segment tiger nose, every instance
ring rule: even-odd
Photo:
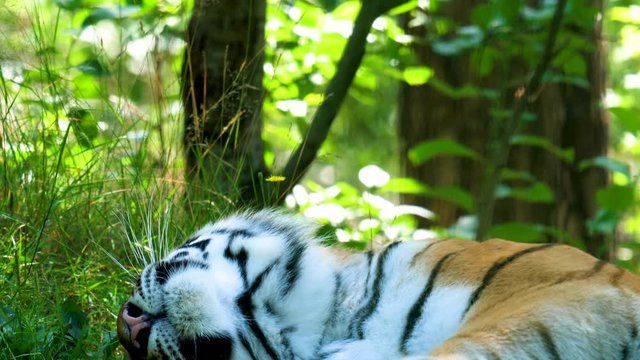
[[[151,330],[152,321],[151,316],[134,304],[127,302],[121,308],[118,316],[117,325],[117,331],[120,342],[128,352],[132,359],[144,359],[146,355],[149,338]]]

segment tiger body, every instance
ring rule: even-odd
[[[638,324],[640,314],[640,280],[632,274],[571,247],[560,245],[521,244],[502,240],[492,240],[480,243],[465,240],[419,241],[393,243],[376,252],[358,253],[319,246],[313,239],[313,228],[298,218],[271,211],[237,215],[205,227],[163,260],[144,269],[133,295],[123,307],[118,320],[118,332],[122,343],[133,359],[357,359],[374,360],[410,358],[438,359],[640,359]]]

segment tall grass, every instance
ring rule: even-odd
[[[126,70],[126,60],[119,58],[113,62],[97,48],[88,51],[73,31],[74,14],[49,5],[9,8],[0,4],[2,44],[12,50],[0,58],[0,267],[0,358],[67,359],[100,359],[123,358],[115,334],[116,312],[129,294],[137,269],[158,257],[200,223],[213,216],[225,206],[195,205],[183,200],[182,162],[178,155],[165,149],[178,149],[179,129],[175,106],[179,99],[176,65],[163,63],[158,57],[147,59],[148,69],[133,79]],[[144,101],[130,102],[132,94],[145,86]]]

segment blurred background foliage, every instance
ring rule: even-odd
[[[0,358],[121,358],[114,332],[117,307],[127,297],[136,270],[203,223],[235,209],[232,200],[205,201],[205,214],[183,198],[185,189],[180,82],[185,29],[194,6],[191,1],[167,0],[5,0],[0,6],[0,122]],[[498,99],[505,82],[492,87],[469,83],[452,86],[437,76],[440,71],[422,63],[414,51],[417,40],[442,56],[471,53],[473,73],[482,80],[512,52],[529,60],[525,68],[536,66],[555,1],[542,1],[534,7],[523,1],[492,0],[472,8],[474,26],[463,26],[437,11],[447,1],[410,1],[375,21],[368,39],[367,53],[330,134],[307,177],[294,187],[285,204],[328,225],[322,228],[327,241],[363,250],[372,242],[451,235],[474,239],[479,209],[474,194],[461,187],[434,187],[403,173],[404,162],[420,163],[444,156],[472,159],[484,156],[470,145],[451,139],[432,139],[409,149],[407,159],[395,128],[401,87],[428,84],[449,97]],[[604,16],[603,39],[608,77],[603,105],[609,119],[608,154],[576,162],[571,148],[562,147],[544,138],[523,135],[510,142],[539,147],[578,168],[600,167],[609,171],[612,183],[596,190],[597,211],[583,226],[604,236],[614,261],[636,273],[640,268],[640,211],[636,195],[640,145],[640,9],[634,1],[607,1],[604,14],[585,2],[572,0],[565,15],[570,26]],[[268,0],[265,28],[264,129],[265,163],[279,169],[305,134],[350,33],[360,2],[353,0]],[[568,29],[559,43],[561,47],[548,81],[588,88],[586,62],[566,49],[594,51],[595,47]],[[517,180],[527,187],[500,186],[494,195],[553,205],[555,197],[549,186],[530,172],[503,171],[503,180]],[[550,237],[584,247],[561,229],[536,223],[512,222],[495,225],[491,233],[520,241],[536,241]],[[438,223],[438,212],[428,206],[406,205],[401,194],[415,194],[454,203],[460,215],[450,224]],[[407,21],[415,26],[427,23],[431,32],[426,39],[407,33]],[[499,119],[509,106],[495,107]]]

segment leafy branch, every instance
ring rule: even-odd
[[[361,8],[355,21],[353,30],[337,66],[336,72],[325,91],[324,100],[317,110],[311,123],[301,143],[290,157],[281,175],[286,179],[281,183],[278,195],[278,202],[282,202],[285,196],[291,189],[304,175],[317,155],[322,144],[327,137],[330,128],[347,93],[349,88],[364,57],[368,34],[374,21],[389,10],[403,4],[407,0],[363,0]]]
[[[500,180],[501,172],[507,165],[511,140],[518,130],[521,124],[521,119],[525,111],[528,102],[532,101],[535,95],[539,90],[544,76],[556,54],[555,45],[562,22],[567,0],[558,0],[550,23],[550,27],[541,58],[528,82],[520,93],[516,93],[517,101],[511,116],[505,122],[501,122],[497,125],[494,121],[493,126],[502,125],[502,132],[498,134],[495,144],[489,149],[487,163],[489,164],[478,203],[478,226],[476,236],[477,240],[484,240],[487,236],[488,231],[492,224],[496,200],[495,193]]]

